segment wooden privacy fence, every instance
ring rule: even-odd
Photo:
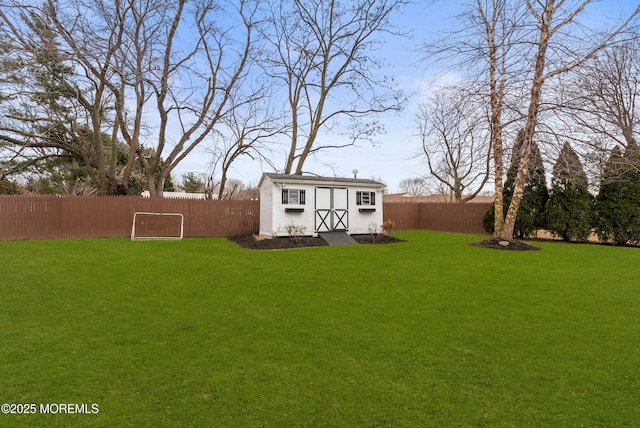
[[[485,234],[482,220],[484,215],[490,207],[491,203],[422,203],[402,202],[392,203],[384,203],[383,213],[385,222],[388,218],[395,222],[394,230],[410,230],[419,229],[472,234]]]
[[[259,201],[222,201],[190,199],[146,198],[134,196],[74,197],[39,196],[1,196],[0,201],[0,240],[87,238],[124,237],[130,236],[134,212],[180,213],[184,215],[184,237],[221,237],[257,233],[259,226]]]
[[[132,196],[78,197],[30,196],[0,196],[0,241],[38,239],[105,238],[130,236],[134,212],[180,213],[184,215],[184,237],[227,237],[236,235],[255,234],[259,231],[259,201],[221,201],[194,199],[145,198]],[[452,203],[423,203],[401,202],[383,204],[383,220],[392,219],[395,223],[394,230],[410,230],[421,229],[463,233],[483,234],[482,217],[490,205],[485,203],[456,204]]]

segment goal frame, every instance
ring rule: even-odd
[[[131,234],[131,241],[148,240],[182,240],[184,235],[184,215],[180,213],[169,213],[147,212],[135,212],[133,218]],[[177,217],[180,219],[180,231],[179,236],[136,236],[136,222],[138,215],[164,216],[168,216]]]

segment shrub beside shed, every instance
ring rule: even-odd
[[[384,184],[376,181],[367,179],[325,177],[264,173],[259,183],[260,193],[260,236],[288,236],[287,225],[294,225],[304,228],[304,234],[316,236],[323,232],[344,231],[349,234],[368,234],[373,226],[380,228],[383,222],[382,199]]]

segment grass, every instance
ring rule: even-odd
[[[98,403],[98,414],[0,414],[1,426],[432,426],[634,426],[640,418],[640,249],[541,242],[542,251],[512,252],[482,249],[467,244],[482,237],[421,231],[394,233],[408,242],[382,246],[326,247],[264,252],[244,250],[223,239],[190,239],[179,242],[131,242],[125,239],[13,242],[0,242],[0,403]]]

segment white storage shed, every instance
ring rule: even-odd
[[[368,234],[373,226],[380,228],[383,222],[382,199],[384,184],[373,180],[350,178],[341,178],[264,173],[259,183],[260,193],[260,236],[288,236],[287,225],[304,226],[304,235],[315,235],[324,232],[344,231],[349,234]]]

